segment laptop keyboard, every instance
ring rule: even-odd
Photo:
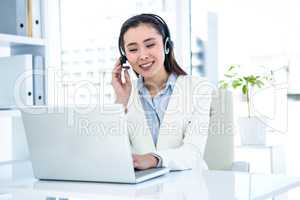
[[[138,178],[142,177],[149,174],[162,170],[162,168],[150,168],[152,169],[142,170],[135,170],[135,177]]]

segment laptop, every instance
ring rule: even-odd
[[[164,168],[155,168],[137,171],[134,169],[131,150],[130,143],[127,131],[127,125],[123,107],[117,104],[100,108],[96,107],[35,107],[28,107],[21,109],[23,121],[27,139],[34,176],[39,179],[46,180],[83,181],[102,182],[125,183],[139,183],[168,173],[170,169]]]

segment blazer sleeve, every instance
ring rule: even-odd
[[[155,153],[162,158],[162,166],[167,167],[171,170],[180,170],[191,169],[197,167],[208,168],[204,160],[203,161],[203,156],[205,149],[208,134],[210,115],[210,109],[213,89],[207,80],[205,83],[201,83],[200,87],[197,88],[193,87],[191,97],[192,111],[188,121],[188,123],[184,131],[184,137],[182,143],[182,145],[177,148],[172,149],[168,149],[155,152]]]

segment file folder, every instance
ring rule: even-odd
[[[27,0],[27,9],[26,7],[27,11],[27,17],[26,15],[27,19],[27,23],[28,25],[27,34],[25,34],[29,37],[32,37],[32,24],[33,26],[32,19],[33,21],[32,16],[32,0]]]
[[[0,58],[0,83],[1,87],[0,94],[0,109],[15,108],[25,106],[29,106],[33,105],[33,77],[32,79],[33,55],[15,55],[17,56],[3,57]]]
[[[45,72],[44,61],[42,56],[34,56],[33,59],[33,104],[36,105],[44,105],[46,104],[45,99]]]
[[[32,27],[31,33],[32,35],[30,36],[37,38],[41,38],[42,34],[41,16],[41,0],[28,0],[31,1],[31,18],[32,16],[31,23],[31,29]]]
[[[27,9],[28,5],[27,4],[27,0],[1,0],[0,11],[0,31],[1,33],[12,34],[16,35],[27,36],[28,30],[27,13]]]

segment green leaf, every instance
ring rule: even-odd
[[[255,76],[252,75],[247,77],[248,82],[252,85],[254,85],[256,80],[257,80]]]
[[[233,70],[235,67],[234,65],[231,65],[228,70],[229,71]]]
[[[225,77],[230,78],[235,77],[232,75],[228,74],[224,74]]]
[[[254,83],[260,88],[265,84],[260,80],[258,80]]]
[[[248,76],[244,76],[243,79],[248,82],[249,81],[249,77]]]
[[[228,87],[228,83],[223,83],[220,87],[223,89],[227,89]]]
[[[235,79],[232,83],[232,87],[235,89],[243,84],[242,83],[238,78],[236,81]]]
[[[227,84],[225,80],[221,80],[220,82],[219,80],[219,87],[223,89],[227,89],[228,85],[228,82]]]
[[[243,94],[247,94],[248,93],[248,89],[247,85],[243,85],[242,90]]]

